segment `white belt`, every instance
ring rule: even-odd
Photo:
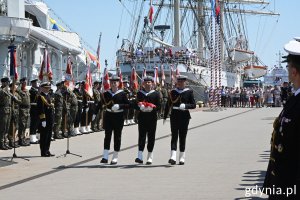
[[[125,111],[122,109],[114,111],[110,109],[106,109],[106,111],[113,113],[119,113]]]
[[[180,107],[173,107],[174,110],[179,110],[184,111],[188,109],[180,109]]]

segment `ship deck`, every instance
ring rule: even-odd
[[[0,190],[2,199],[19,199],[23,198],[32,200],[49,199],[69,200],[84,199],[198,199],[246,199],[245,188],[254,188],[261,185],[263,181],[268,162],[269,146],[273,120],[280,112],[280,108],[232,108],[217,112],[204,112],[200,109],[191,113],[192,117],[187,138],[186,164],[182,166],[178,165],[171,166],[167,163],[170,152],[170,128],[169,121],[163,126],[162,119],[158,121],[156,140],[154,151],[154,160],[152,165],[140,165],[133,163],[137,153],[137,125],[126,126],[123,131],[121,152],[119,154],[119,165],[104,165],[99,163],[102,156],[104,132],[99,132],[70,138],[70,149],[72,153],[81,154],[82,158],[71,155],[59,158],[53,157],[48,158],[40,157],[38,144],[17,149],[17,155],[27,157],[31,161],[26,161],[20,158],[14,159],[12,163],[8,161],[13,151],[0,151]],[[67,139],[51,142],[51,152],[58,155],[66,152]],[[259,193],[255,196],[249,197],[249,199],[263,199],[267,196],[259,197]]]

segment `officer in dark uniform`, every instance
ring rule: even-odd
[[[158,116],[157,113],[160,109],[161,105],[160,95],[158,91],[153,90],[153,78],[150,76],[148,76],[143,79],[143,89],[137,92],[137,98],[134,108],[140,111],[138,115],[138,129],[139,133],[138,144],[138,157],[134,161],[138,163],[143,163],[143,153],[147,135],[147,142],[148,140],[147,149],[148,150],[147,163],[145,164],[152,164],[153,158],[153,150],[155,142],[155,136]],[[148,103],[155,105],[156,106],[147,106]]]
[[[3,150],[7,150],[12,148],[8,145],[8,134],[11,116],[11,101],[12,95],[9,90],[8,85],[9,87],[9,78],[7,77],[5,77],[1,79],[1,83],[2,83],[0,90],[0,115],[2,119],[0,121],[0,149]]]
[[[296,190],[299,186],[300,180],[300,114],[300,43],[296,37],[296,41],[291,41],[284,46],[284,48],[288,53],[284,62],[288,62],[288,72],[289,80],[292,84],[295,92],[287,101],[282,111],[273,124],[274,129],[272,134],[270,158],[263,187],[264,187],[264,192],[269,195],[269,199],[274,200],[280,200],[291,199],[295,200],[300,198],[296,194]],[[281,190],[281,193],[273,192]],[[289,189],[289,195],[286,194]]]
[[[26,141],[25,133],[27,128],[28,128],[28,124],[30,115],[30,94],[28,90],[26,89],[27,83],[27,79],[28,78],[24,77],[20,79],[20,86],[16,91],[20,97],[19,114],[19,123],[18,121],[19,127],[18,132],[19,142],[21,139],[21,144],[19,145],[25,146],[23,145],[27,146],[30,145],[30,141]]]
[[[51,141],[53,122],[53,116],[54,106],[51,101],[51,96],[50,98],[49,91],[52,85],[48,82],[45,82],[40,85],[41,90],[40,94],[37,98],[37,112],[40,119],[39,126],[38,128],[40,133],[40,144],[41,156],[43,157],[47,157],[54,156],[54,154],[51,154],[49,150]]]
[[[30,143],[33,144],[37,144],[38,142],[38,140],[36,134],[39,122],[39,117],[37,113],[37,97],[39,92],[37,83],[38,79],[34,79],[30,81],[31,83],[31,87],[29,91],[30,95]]]
[[[82,98],[82,104],[81,121],[81,127],[82,133],[87,134],[91,132],[91,130],[89,130],[89,126],[90,120],[88,115],[89,109],[89,104],[88,102],[90,99],[89,95],[87,93],[84,88],[85,86],[85,81],[82,81],[81,84]]]
[[[185,87],[186,77],[181,75],[176,77],[177,79],[176,88],[170,91],[167,104],[165,109],[164,116],[164,122],[168,116],[170,111],[170,119],[172,136],[171,137],[171,157],[168,162],[173,165],[176,164],[176,156],[178,136],[179,136],[179,147],[180,151],[179,160],[179,165],[183,165],[185,161],[185,153],[186,137],[188,129],[189,120],[191,119],[190,113],[189,113],[188,109],[192,109],[196,108],[196,105],[193,93],[191,89]]]
[[[281,91],[280,95],[283,106],[285,106],[286,103],[289,98],[292,94],[291,88],[288,82],[284,82],[282,88],[281,86]]]
[[[107,91],[103,94],[103,103],[106,109],[104,114],[103,125],[105,130],[104,147],[103,157],[100,163],[108,163],[108,156],[110,148],[110,144],[112,135],[112,132],[114,132],[114,151],[112,159],[111,164],[117,164],[118,160],[118,152],[120,151],[121,143],[121,138],[124,121],[123,113],[125,109],[130,107],[130,103],[124,91],[118,89],[120,77],[116,76],[112,76],[110,79],[111,89]]]

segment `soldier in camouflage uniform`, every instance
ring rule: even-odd
[[[16,85],[14,89],[13,86],[12,82],[9,86],[10,87],[10,91],[16,98],[16,100],[12,102],[11,107],[11,115],[9,129],[8,134],[9,146],[13,148],[14,147],[16,148],[20,146],[28,146],[26,142],[25,141],[25,135],[24,138],[21,138],[18,140],[16,140],[16,133],[19,128],[18,124],[19,116],[19,104],[21,103],[19,94],[13,91],[17,90],[16,89]],[[18,141],[18,144],[16,144],[17,142]]]
[[[91,112],[90,112],[92,116],[91,117],[92,120],[91,125],[91,129],[95,132],[96,132],[100,131],[99,126],[100,110],[102,106],[101,101],[99,87],[100,85],[98,81],[96,81],[94,82],[93,93],[94,102],[91,106]]]
[[[3,150],[7,150],[12,148],[7,145],[8,140],[8,131],[10,122],[11,114],[11,94],[8,87],[9,85],[9,78],[6,77],[1,79],[2,85],[0,91],[0,115],[2,119],[0,121],[0,149]]]
[[[33,144],[37,144],[38,142],[38,140],[36,136],[37,128],[38,128],[39,118],[37,112],[37,96],[39,92],[37,82],[38,79],[34,79],[30,81],[31,83],[31,87],[29,91],[30,95],[30,143]]]
[[[61,91],[62,83],[63,82],[56,83],[57,89],[54,95],[54,106],[55,110],[54,119],[54,128],[53,126],[54,134],[54,139],[62,139],[64,138],[62,134],[59,132],[61,129],[62,119],[63,101],[63,96]],[[64,132],[63,130],[62,132]]]
[[[71,134],[72,136],[76,136],[77,135],[77,131],[75,131],[74,126],[75,121],[78,109],[78,103],[77,98],[73,91],[69,90],[69,96],[68,100],[70,105],[70,111],[69,109],[70,114],[69,121],[68,119],[68,123],[70,126]]]
[[[30,96],[29,92],[26,88],[27,82],[27,78],[23,77],[25,78],[20,79],[20,88],[17,89],[16,93],[20,96],[19,115],[19,127],[18,131],[19,143],[22,147],[25,143],[25,147],[26,146],[30,145],[30,142],[27,142],[26,139],[26,134],[25,134],[28,124],[30,112]]]

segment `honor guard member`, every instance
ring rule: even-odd
[[[20,103],[21,103],[19,94],[16,91],[15,93],[17,87],[15,84],[13,89],[13,83],[10,83],[9,88],[10,86],[10,91],[15,97],[15,98],[12,102],[10,124],[8,133],[9,145],[9,146],[13,148],[14,147],[16,148],[20,146],[28,146],[28,145],[25,140],[25,133],[24,136],[20,136],[18,139],[20,140],[16,140],[16,133],[19,128],[18,124],[19,116],[19,107]],[[18,141],[18,144],[16,144],[16,141]]]
[[[89,108],[89,104],[88,102],[90,97],[89,96],[85,90],[85,81],[82,81],[81,83],[82,99],[82,105],[81,122],[81,127],[82,133],[87,134],[91,132],[92,132],[89,127],[89,123],[90,121],[88,116]]]
[[[40,144],[41,156],[43,157],[47,157],[54,156],[54,154],[51,154],[49,150],[50,148],[51,138],[52,134],[53,118],[53,114],[54,106],[51,101],[51,96],[50,98],[49,91],[52,85],[48,82],[45,82],[40,85],[41,90],[40,94],[37,98],[37,112],[40,120],[38,130],[39,128],[40,136]]]
[[[74,124],[76,135],[79,135],[85,132],[85,131],[82,126],[81,128],[80,125],[82,112],[82,107],[83,93],[81,85],[81,81],[77,81],[79,82],[76,82],[76,85],[74,91],[73,91],[76,96],[78,104],[76,117],[75,120]],[[80,126],[80,131],[79,132],[79,128]]]
[[[0,115],[2,119],[0,121],[0,149],[3,150],[7,150],[12,148],[8,145],[8,134],[11,116],[11,100],[12,96],[9,90],[9,78],[7,77],[5,77],[1,79],[1,83],[2,83],[0,91]]]
[[[159,92],[153,89],[153,78],[150,76],[146,76],[143,80],[143,89],[137,92],[137,98],[135,108],[140,111],[138,115],[138,130],[139,134],[138,139],[138,156],[135,160],[136,163],[143,163],[143,153],[147,135],[147,140],[148,142],[147,147],[148,153],[147,160],[146,164],[152,164],[153,158],[153,152],[155,141],[155,137],[157,124],[157,120],[158,116],[157,113],[160,109],[161,105],[160,100],[160,96]]]
[[[271,142],[271,150],[269,164],[267,170],[263,187],[271,200],[299,199],[296,194],[296,190],[299,186],[300,180],[300,110],[300,43],[296,37],[296,41],[291,41],[284,46],[284,49],[288,54],[283,62],[287,62],[288,75],[289,79],[293,86],[295,92],[287,101],[282,111],[273,123],[273,132]],[[287,195],[288,190],[291,194]],[[281,193],[277,193],[280,189]],[[271,192],[275,190],[275,192]]]
[[[190,89],[185,87],[186,76],[180,75],[176,77],[177,79],[176,88],[170,91],[167,105],[166,106],[164,114],[164,121],[171,112],[170,116],[171,130],[172,133],[171,138],[171,157],[168,162],[172,165],[176,164],[176,156],[178,136],[179,136],[179,148],[180,152],[179,157],[179,165],[183,165],[185,161],[185,152],[186,138],[188,129],[188,125],[191,118],[190,114],[188,109],[195,109],[196,105],[194,98],[193,91]]]
[[[38,142],[38,140],[36,134],[39,122],[39,117],[37,113],[37,97],[39,92],[37,83],[38,79],[34,79],[30,81],[31,83],[31,87],[29,91],[30,95],[30,133],[30,143],[33,144],[37,144]]]
[[[64,138],[63,133],[60,133],[62,126],[62,119],[63,105],[63,101],[64,99],[62,93],[61,88],[63,84],[63,82],[59,81],[56,85],[57,88],[54,94],[54,124],[53,129],[54,135],[54,139],[62,139]],[[62,132],[64,132],[63,130]]]
[[[20,97],[19,112],[19,120],[18,125],[19,123],[18,129],[19,144],[21,142],[20,146],[26,146],[30,145],[30,139],[29,142],[25,140],[26,136],[26,133],[25,133],[28,127],[28,125],[30,114],[30,96],[29,92],[26,88],[27,84],[27,79],[28,78],[24,77],[20,79],[20,86],[16,91]]]
[[[74,125],[76,118],[76,117],[78,110],[78,103],[77,98],[73,91],[68,88],[69,95],[68,102],[69,100],[68,104],[70,104],[70,112],[69,110],[70,116],[68,120],[69,121],[68,123],[70,127],[71,133],[72,136],[76,136],[79,131],[80,130],[73,128],[75,127]]]
[[[94,102],[91,106],[91,110],[90,114],[91,114],[90,118],[92,119],[91,123],[91,127],[92,131],[96,132],[100,131],[99,122],[100,114],[100,110],[102,106],[101,101],[100,90],[99,92],[100,83],[99,81],[95,81],[94,83],[93,92],[93,96]]]
[[[117,164],[118,160],[118,152],[120,151],[121,143],[121,139],[122,131],[124,123],[124,119],[123,115],[124,109],[128,109],[130,107],[130,103],[124,91],[118,89],[120,77],[116,76],[112,76],[110,79],[111,89],[103,93],[103,102],[106,109],[104,114],[103,125],[105,130],[104,147],[103,157],[100,163],[108,163],[108,156],[110,148],[110,144],[112,135],[112,132],[114,132],[114,151],[112,159],[111,164]]]

